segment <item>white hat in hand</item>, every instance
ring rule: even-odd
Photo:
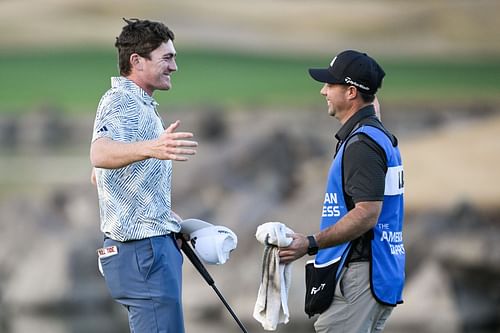
[[[216,226],[204,221],[196,219],[185,219],[181,224],[181,233],[188,234],[190,235],[191,242],[196,253],[206,264],[224,264],[229,258],[230,252],[236,248],[237,244],[237,237],[235,233],[227,227],[221,226]]]

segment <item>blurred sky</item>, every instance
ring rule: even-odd
[[[322,0],[255,0],[251,1],[237,0],[178,0],[148,0],[142,1],[116,0],[0,0],[0,49],[5,51],[26,47],[77,46],[97,44],[110,47],[123,25],[120,17],[137,17],[164,21],[177,33],[177,45],[204,47],[242,48],[247,52],[273,52],[298,54],[311,53],[325,53],[329,55],[343,48],[359,48],[379,55],[434,56],[494,56],[500,54],[500,38],[498,18],[500,11],[500,2],[492,0],[423,0],[419,1],[373,0],[344,1]]]

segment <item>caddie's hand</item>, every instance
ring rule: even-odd
[[[380,104],[378,99],[376,95],[375,98],[373,102],[372,102],[375,112],[376,115],[379,120],[381,120],[381,113]]]
[[[287,264],[300,258],[306,254],[309,244],[307,237],[301,234],[287,234],[286,236],[293,239],[292,243],[287,247],[282,247],[279,249],[280,263]]]
[[[198,147],[198,142],[190,140],[185,140],[193,137],[193,133],[189,132],[174,132],[180,125],[180,121],[178,120],[173,123],[162,133],[158,139],[152,141],[152,157],[163,160],[184,161],[188,160],[187,156],[196,154],[196,150],[191,148]]]

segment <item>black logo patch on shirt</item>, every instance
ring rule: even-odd
[[[97,130],[97,133],[107,132],[108,130],[106,126],[105,126],[101,127],[101,128]]]

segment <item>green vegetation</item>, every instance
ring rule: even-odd
[[[498,102],[500,98],[500,61],[497,57],[487,59],[472,59],[420,60],[410,59],[404,61],[400,59],[393,61],[386,60],[381,63],[387,73],[387,77],[384,81],[383,95],[386,100],[393,101],[439,102],[444,103],[457,101],[462,102]]]
[[[313,81],[307,75],[307,67],[322,67],[330,60],[320,56],[296,58],[227,52],[184,50],[178,54],[179,71],[173,75],[174,88],[168,93],[159,93],[155,95],[162,108],[174,107],[225,106],[273,105],[286,107],[316,105],[325,102],[319,95],[320,84]],[[116,56],[113,51],[106,51],[90,49],[81,51],[60,50],[43,52],[4,53],[0,55],[0,112],[23,112],[35,109],[41,105],[55,106],[73,112],[94,112],[100,96],[109,86],[109,77],[117,74]],[[500,101],[500,59],[452,61],[404,59],[381,59],[381,63],[388,73],[380,96],[386,102],[452,102]]]

